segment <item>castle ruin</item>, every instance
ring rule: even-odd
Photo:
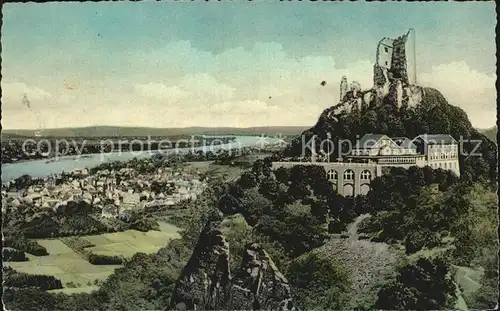
[[[354,110],[360,110],[365,108],[371,106],[376,98],[382,99],[389,95],[393,103],[399,108],[405,105],[411,107],[415,107],[420,103],[422,95],[422,90],[417,85],[416,54],[416,38],[415,31],[412,27],[406,34],[394,39],[385,37],[381,39],[377,45],[373,76],[374,86],[368,90],[362,90],[360,84],[354,81],[349,85],[346,75],[342,77],[340,85],[340,102],[332,111],[334,114],[342,112],[349,113]]]
[[[410,29],[406,34],[395,39],[387,38],[386,37],[379,41],[376,54],[376,62],[374,66],[374,85],[382,85],[388,82],[393,82],[396,80],[400,80],[403,84],[414,85],[417,83],[416,70],[416,38],[414,29]]]
[[[340,100],[342,101],[344,98],[348,90],[348,85],[347,78],[346,76],[342,76],[341,82],[340,85]]]

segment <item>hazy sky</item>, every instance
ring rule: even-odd
[[[338,103],[340,78],[345,73],[349,81],[358,80],[364,89],[372,87],[372,72],[377,42],[384,36],[395,37],[405,33],[409,27],[415,28],[417,37],[417,66],[419,84],[438,88],[452,105],[463,107],[475,127],[485,128],[493,126],[496,121],[495,60],[495,3],[421,2],[406,3],[296,2],[233,2],[132,2],[9,4],[3,5],[2,50],[2,127],[7,128],[44,128],[99,125],[149,126],[156,127],[221,126],[314,125],[323,109]],[[31,109],[23,102],[23,93],[29,98]]]

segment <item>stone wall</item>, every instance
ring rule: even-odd
[[[382,174],[381,167],[375,164],[361,163],[335,162],[272,162],[272,169],[274,170],[280,167],[291,168],[297,165],[315,165],[323,167],[326,175],[332,183],[332,187],[340,194],[344,196],[355,196],[359,194],[365,194],[370,189],[369,185],[372,180]],[[348,179],[344,178],[344,173],[349,170],[352,171],[354,176],[352,179]],[[364,171],[370,172],[371,180],[365,180],[361,178]],[[337,180],[328,177],[335,172],[337,173]]]
[[[399,108],[404,107],[416,107],[421,103],[423,94],[423,89],[413,84],[408,84],[416,79],[416,73],[412,73],[412,80],[408,75],[409,58],[414,51],[414,41],[411,36],[414,32],[410,30],[408,33],[395,39],[385,38],[379,41],[376,54],[376,60],[373,70],[373,88],[362,90],[359,83],[353,82],[349,85],[346,77],[343,75],[340,85],[340,103],[332,107],[328,115],[328,119],[333,120],[339,120],[338,115],[347,114],[357,111],[363,111],[367,108],[379,107],[389,95],[389,102]],[[412,70],[416,71],[416,67],[412,65]],[[413,54],[413,58],[417,57]]]
[[[381,67],[377,64],[375,64],[374,67],[374,84],[375,86],[380,85],[380,86],[385,84],[388,80],[386,76],[386,72],[384,72],[384,68]]]
[[[390,71],[392,74],[393,79],[397,79],[401,80],[404,84],[408,84],[407,62],[406,55],[406,47],[407,35],[404,35],[394,40],[393,44],[392,59],[392,63]]]
[[[376,64],[380,67],[389,69],[390,68],[391,68],[392,59],[393,47],[393,40],[389,38],[383,38],[383,39],[379,41],[377,48],[376,57]]]

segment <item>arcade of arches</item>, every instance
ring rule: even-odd
[[[356,179],[355,172],[351,169],[345,169],[342,174],[343,178],[343,182],[340,194],[341,193],[345,196],[353,196],[355,193],[355,189],[354,184]],[[372,173],[368,170],[363,170],[359,175],[360,189],[359,194],[366,195],[370,189],[370,183],[372,179]],[[326,174],[328,179],[332,184],[335,190],[339,193],[339,183],[338,172],[334,169],[329,169]]]
[[[370,183],[375,178],[382,175],[382,167],[375,164],[361,163],[328,162],[327,162],[272,162],[272,169],[275,170],[280,167],[291,168],[297,165],[312,165],[321,166],[324,170],[326,178],[330,181],[334,190],[339,194],[345,196],[355,196],[360,194],[363,195],[367,194],[370,189]]]

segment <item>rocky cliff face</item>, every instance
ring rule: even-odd
[[[227,299],[228,293],[227,289],[229,282],[229,246],[225,239],[218,228],[218,223],[214,222],[209,222],[202,231],[194,252],[181,274],[172,297],[172,308],[179,310],[210,309],[214,309],[218,306],[223,305]]]
[[[181,310],[294,310],[290,288],[286,279],[279,271],[267,253],[257,243],[249,244],[244,252],[242,265],[231,278],[229,267],[229,246],[220,229],[220,222],[209,222],[203,230],[191,257],[178,280],[172,297],[170,309]]]
[[[421,104],[424,91],[422,87],[405,83],[402,79],[390,79],[387,77],[388,71],[384,68],[380,68],[375,65],[374,74],[375,85],[371,88],[367,90],[361,90],[361,86],[357,83],[351,85],[351,89],[343,94],[340,103],[328,109],[330,113],[329,116],[332,119],[337,119],[337,116],[355,111],[364,111],[376,109],[383,103],[389,104],[398,109],[403,107],[414,108]]]

